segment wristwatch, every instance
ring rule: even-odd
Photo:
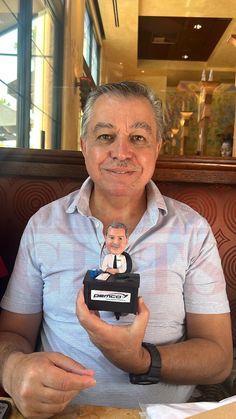
[[[147,349],[150,354],[151,358],[151,364],[149,369],[147,373],[141,374],[135,374],[131,373],[129,374],[130,382],[133,384],[139,384],[144,385],[155,384],[159,383],[161,375],[161,357],[159,352],[155,345],[150,343],[142,342],[142,346]]]

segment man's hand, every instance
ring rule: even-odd
[[[48,418],[62,411],[71,400],[82,390],[92,387],[96,384],[92,370],[86,369],[80,364],[70,358],[58,353],[51,352],[49,353],[39,353],[25,354],[18,352],[13,352],[6,361],[3,371],[3,383],[5,391],[13,398],[16,405],[25,417],[29,418]]]
[[[111,274],[115,274],[119,273],[119,269],[115,268],[107,268],[105,272],[107,272]]]
[[[84,327],[93,343],[113,364],[122,369],[129,372],[141,373],[148,370],[150,363],[150,355],[142,346],[149,317],[149,312],[142,298],[140,296],[138,303],[138,312],[132,324],[126,325],[111,325],[100,319],[98,312],[90,311],[84,301],[84,296],[83,289],[81,289],[77,297],[76,312],[81,325]]]

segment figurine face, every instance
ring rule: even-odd
[[[120,254],[124,251],[126,247],[128,242],[128,238],[126,237],[125,230],[122,228],[115,228],[109,227],[107,233],[105,237],[106,247],[109,252],[109,253],[116,254],[116,255]]]
[[[221,148],[221,156],[224,157],[231,156],[232,154],[232,148],[230,144],[226,142],[223,142]]]

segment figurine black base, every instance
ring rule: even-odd
[[[117,319],[119,319],[120,313],[132,313],[136,314],[137,310],[138,294],[138,290],[140,282],[140,278],[139,274],[131,273],[126,273],[110,275],[107,280],[102,280],[92,277],[91,271],[87,271],[83,281],[84,285],[84,290],[85,302],[90,310],[106,311],[110,311],[115,313]]]

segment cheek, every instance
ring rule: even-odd
[[[84,155],[86,165],[90,171],[95,172],[98,170],[99,165],[103,162],[104,158],[104,154],[92,147],[89,147]]]
[[[149,154],[145,156],[146,155],[141,155],[139,161],[143,169],[143,172],[147,174],[152,173],[154,173],[153,172],[155,168],[157,155],[156,157],[156,151],[154,150],[152,150]]]
[[[110,242],[108,243],[107,241],[106,246],[107,250],[110,251],[111,249],[112,242],[111,244]]]

